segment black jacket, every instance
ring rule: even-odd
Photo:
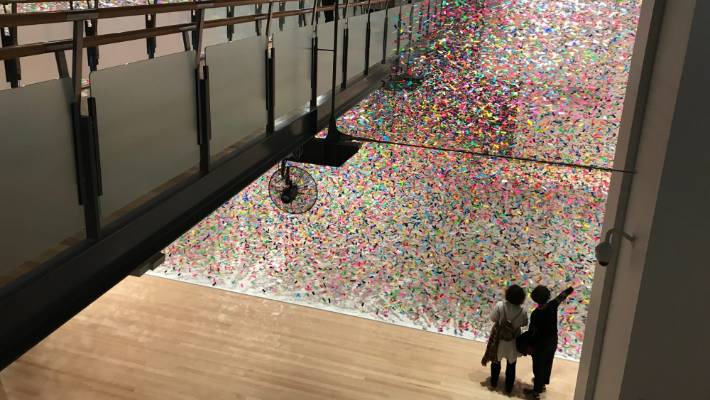
[[[568,288],[553,299],[536,309],[531,313],[530,322],[528,330],[530,330],[529,343],[536,350],[546,349],[557,346],[558,331],[557,320],[557,314],[559,305],[572,293],[573,288]]]

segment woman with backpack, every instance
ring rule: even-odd
[[[505,289],[505,301],[498,302],[492,310],[491,318],[494,324],[482,362],[484,366],[491,361],[491,372],[490,383],[493,388],[497,387],[501,366],[502,359],[506,358],[505,387],[506,393],[511,393],[515,382],[516,366],[517,359],[520,355],[516,348],[516,337],[521,333],[521,327],[527,325],[528,321],[527,311],[522,307],[527,293],[519,286],[514,284]]]

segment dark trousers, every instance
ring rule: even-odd
[[[506,360],[505,383],[505,389],[507,392],[511,392],[513,388],[515,382],[516,368],[516,363],[511,363]],[[491,385],[496,388],[498,381],[501,369],[501,362],[500,361],[496,362],[491,362]]]
[[[544,389],[545,385],[549,384],[550,377],[556,349],[556,346],[545,346],[544,348],[533,352],[532,356],[534,379],[534,391],[540,392]]]

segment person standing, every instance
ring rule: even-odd
[[[529,343],[533,364],[534,384],[532,389],[527,389],[523,392],[537,399],[549,382],[553,363],[558,341],[557,315],[559,306],[573,291],[573,287],[569,287],[550,301],[551,293],[547,287],[540,285],[533,290],[531,297],[539,306],[531,313],[529,329]]]
[[[516,374],[516,361],[520,354],[516,348],[516,337],[520,334],[521,328],[528,323],[527,311],[522,307],[527,293],[519,286],[514,284],[507,288],[505,294],[505,301],[498,302],[493,309],[490,317],[494,325],[482,363],[485,367],[487,361],[491,362],[491,370],[490,385],[495,388],[498,384],[502,360],[506,358],[505,387],[506,393],[511,393],[514,386]]]

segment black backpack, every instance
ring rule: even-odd
[[[506,308],[504,304],[503,309],[503,321],[499,323],[498,335],[500,340],[509,341],[515,339],[519,331],[519,328],[515,328],[511,322],[515,320],[520,316],[523,311],[521,308],[520,312],[511,320],[508,320],[506,313]]]

